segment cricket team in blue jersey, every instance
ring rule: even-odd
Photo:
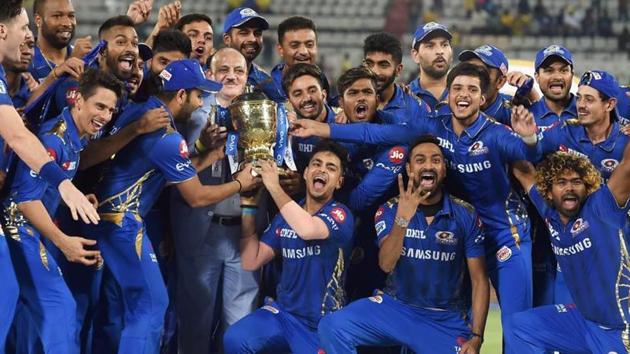
[[[421,71],[408,85],[396,83],[403,70],[401,40],[385,32],[369,35],[364,41],[362,65],[344,70],[333,88],[317,64],[317,31],[312,19],[292,16],[277,25],[280,63],[268,74],[255,63],[270,23],[252,8],[235,8],[225,17],[222,38],[225,48],[213,48],[212,20],[203,14],[187,14],[179,1],[162,6],[156,28],[142,45],[135,28],[150,17],[152,1],[132,0],[126,16],[109,17],[98,30],[98,42],[93,48],[89,37],[72,41],[77,20],[71,0],[36,0],[33,10],[37,36],[31,34],[21,0],[9,0],[0,7],[0,116],[22,117],[47,154],[41,165],[12,138],[16,125],[0,130],[4,145],[1,152],[0,313],[0,354],[322,353],[481,353],[493,286],[500,307],[503,353],[630,353],[630,156],[628,118],[630,96],[609,71],[593,70],[581,73],[577,89],[573,91],[574,55],[557,43],[541,49],[534,59],[534,77],[510,70],[506,54],[490,43],[460,53],[454,66],[449,28],[431,21],[415,30],[410,55]],[[249,89],[263,94],[277,106],[279,128],[271,159],[242,162],[243,147],[229,108]],[[79,211],[68,190],[70,180],[79,186],[86,204]],[[516,88],[513,96],[499,92],[506,84]]]

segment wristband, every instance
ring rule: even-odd
[[[195,147],[197,151],[197,152],[202,153],[208,150],[208,148],[202,143],[200,139],[197,139],[195,143]]]
[[[58,75],[57,76],[55,69],[58,67],[54,67],[52,70],[53,79],[56,80],[59,78]]]
[[[40,172],[39,170],[39,175],[50,184],[58,189],[59,185],[65,180],[70,178],[66,175],[63,171],[56,163],[55,161],[49,161],[41,167]]]
[[[258,208],[257,207],[249,206],[241,206],[241,214],[244,215],[256,215],[258,210]]]
[[[394,221],[395,221],[395,224],[402,228],[407,228],[409,224],[409,220],[405,219],[405,218],[397,216]]]
[[[538,141],[537,134],[532,134],[534,135],[523,137],[521,137],[524,143],[528,145],[535,145],[537,142]]]

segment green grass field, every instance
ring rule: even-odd
[[[500,354],[502,346],[502,334],[500,316],[500,311],[497,306],[491,306],[488,316],[484,338],[484,344],[483,342],[481,353],[486,354]]]

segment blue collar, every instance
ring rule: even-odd
[[[476,138],[483,129],[488,123],[489,119],[483,112],[480,112],[477,118],[473,123],[473,124],[463,130],[463,131],[468,137],[472,139]],[[447,114],[443,114],[437,117],[437,118],[441,119],[444,125],[448,130],[453,131],[452,124],[452,113]]]
[[[617,121],[613,121],[612,125],[611,130],[607,138],[602,142],[595,145],[607,152],[613,151],[616,143],[619,137],[621,127]],[[592,144],[592,143],[586,132],[586,128],[579,126],[575,126],[576,130],[576,134],[579,142],[584,143]]]
[[[401,108],[405,106],[404,93],[402,89],[396,84],[394,84],[394,93],[392,97],[388,103],[383,107],[383,110],[390,109],[397,109]]]
[[[448,90],[446,87],[443,92],[439,98],[435,98],[435,96],[427,90],[423,89],[420,83],[420,78],[416,78],[418,79],[414,79],[410,84],[410,87],[412,91],[422,95],[433,97],[436,101],[440,102],[445,101],[448,95]]]
[[[540,112],[539,118],[544,118],[548,116],[548,115],[552,115],[556,116],[556,113],[551,110],[548,106],[546,102],[546,98],[544,96],[540,100],[535,103],[533,109]],[[577,117],[576,100],[576,96],[570,93],[570,100],[564,108],[560,115],[561,116],[566,113],[572,117]]]
[[[499,93],[495,99],[483,112],[489,116],[494,117],[499,110],[504,104],[509,97],[509,96]]]

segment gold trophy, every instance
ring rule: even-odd
[[[256,91],[252,91],[250,86],[247,86],[244,94],[235,98],[229,109],[233,127],[239,134],[238,142],[239,160],[243,163],[251,163],[255,165],[257,160],[275,160],[273,149],[276,143],[277,121],[277,103],[267,98],[262,92]]]

